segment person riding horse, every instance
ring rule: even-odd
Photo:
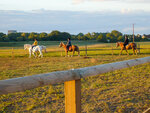
[[[34,47],[38,45],[37,39],[35,39],[34,43],[32,45],[32,50],[33,48]]]
[[[67,49],[68,51],[72,49],[70,47],[72,46],[71,41],[71,39],[69,37],[67,42],[66,46],[67,44]]]
[[[127,47],[125,46],[129,44],[129,40],[127,36],[125,36],[124,47],[125,48]]]

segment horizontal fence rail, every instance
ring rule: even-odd
[[[59,71],[43,74],[34,75],[30,76],[16,78],[4,80],[0,80],[0,95],[4,94],[13,93],[21,91],[23,91],[39,87],[47,85],[54,84],[63,83],[67,81],[78,80],[82,78],[89,77],[89,76],[93,76],[109,72],[116,70],[123,69],[121,68],[126,68],[137,65],[141,64],[148,63],[150,62],[150,57],[143,57],[145,58],[141,58],[129,60],[112,63],[105,64],[89,67],[82,68],[78,69],[74,69],[65,71]]]

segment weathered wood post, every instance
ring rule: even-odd
[[[112,57],[114,55],[113,48],[113,43],[112,46]]]
[[[150,108],[149,108],[142,113],[150,113]]]
[[[14,58],[14,48],[12,46],[12,58]]]
[[[140,44],[138,44],[138,51],[140,55]]]
[[[64,87],[65,93],[65,113],[81,113],[81,79],[77,80],[74,80],[65,82],[65,89]]]
[[[87,56],[87,43],[85,46],[85,56]]]

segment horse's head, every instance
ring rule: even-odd
[[[116,47],[118,47],[120,42],[116,42]]]
[[[30,44],[24,44],[24,50],[28,49],[32,47]]]
[[[60,47],[62,47],[64,45],[63,42],[60,42],[59,48]]]
[[[24,50],[28,49],[27,48],[25,44],[24,46]]]

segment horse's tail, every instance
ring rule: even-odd
[[[75,45],[76,51],[78,52],[78,56],[80,56],[80,52],[79,47]]]
[[[75,45],[74,46],[76,51],[80,52],[79,47]]]
[[[26,50],[26,45],[24,43],[24,50]]]
[[[26,50],[28,45],[29,44],[24,44],[24,50]]]
[[[43,46],[42,44],[42,50],[43,48],[46,54],[47,50],[46,52],[46,46]]]
[[[137,47],[136,43],[132,43],[132,47],[135,49],[137,49]]]

